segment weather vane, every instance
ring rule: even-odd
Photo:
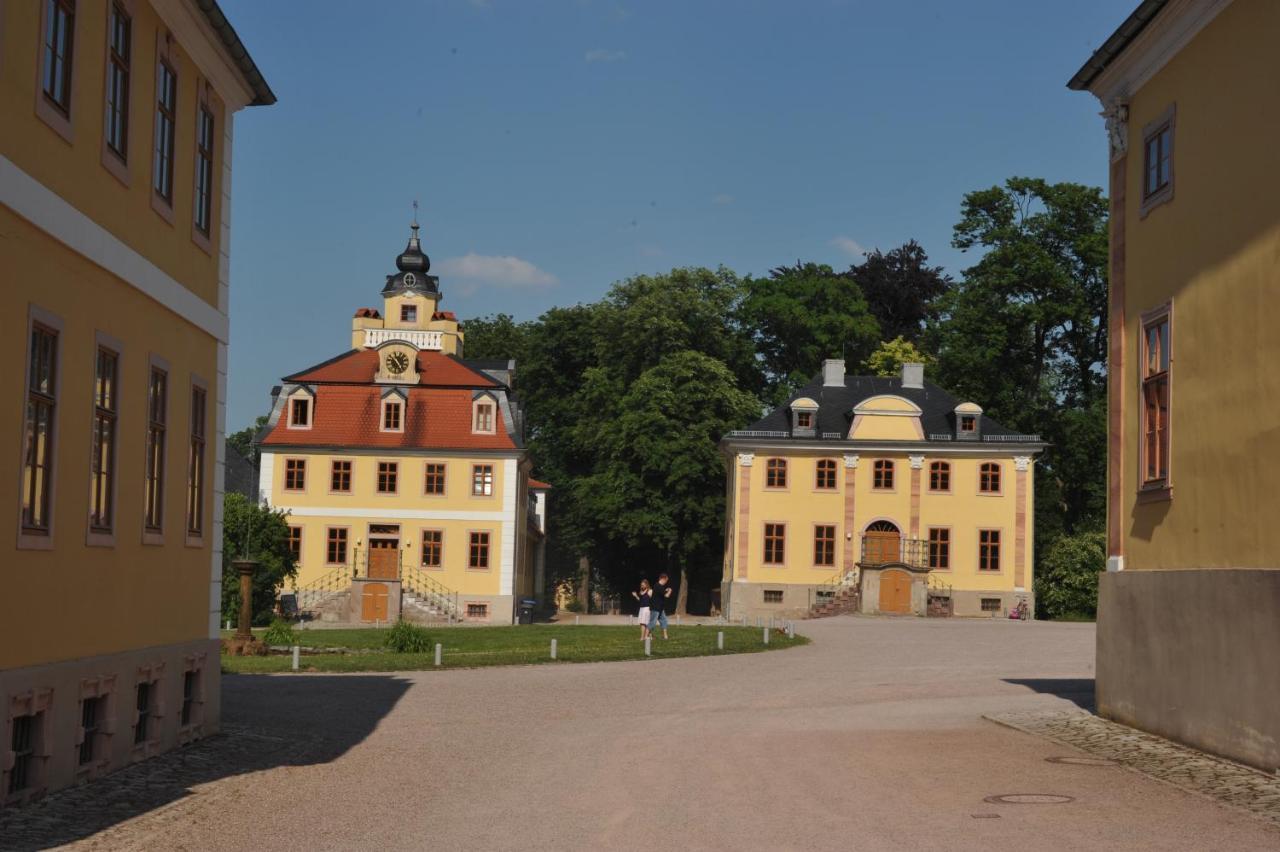
[[[418,224],[417,219],[417,214],[419,206],[418,200],[415,198],[412,203],[413,211],[413,224],[416,225]]]

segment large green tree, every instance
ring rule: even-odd
[[[242,493],[227,493],[224,498],[222,601],[223,617],[237,623],[240,607],[239,575],[233,561],[247,557],[257,562],[253,577],[252,618],[254,625],[270,624],[277,595],[285,583],[296,576],[297,570],[289,545],[286,513],[251,503]]]
[[[862,290],[851,271],[838,272],[823,264],[797,262],[794,266],[774,268],[767,277],[744,279],[745,295],[740,312],[743,325],[751,331],[768,382],[767,401],[776,404],[817,373],[826,358],[843,358],[851,365],[861,364],[882,340],[879,324],[871,312]]]
[[[1099,189],[1071,183],[1051,184],[1039,179],[1012,178],[1003,185],[970,193],[963,198],[961,220],[955,228],[954,246],[980,255],[960,282],[943,295],[926,334],[926,346],[938,356],[940,383],[960,396],[979,402],[989,414],[1014,429],[1043,436],[1050,443],[1037,468],[1037,537],[1044,548],[1060,533],[1099,528],[1104,518],[1107,223],[1107,200]]]
[[[533,323],[516,323],[511,314],[499,313],[467,320],[463,325],[464,337],[463,356],[469,359],[515,359],[518,366],[524,362]]]

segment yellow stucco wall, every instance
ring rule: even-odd
[[[105,59],[107,20],[106,3],[80,3],[75,25],[75,57],[72,94],[73,145],[48,126],[35,113],[38,83],[41,2],[27,1],[0,3],[0,113],[3,117],[0,153],[87,215],[211,305],[217,306],[217,261],[219,249],[222,195],[220,186],[226,113],[215,103],[215,145],[212,253],[207,253],[192,240],[198,70],[176,42],[178,85],[172,225],[152,209],[152,160],[158,18],[146,0],[137,0],[134,14],[129,150],[130,183],[127,187],[102,165]]]
[[[432,577],[454,591],[466,594],[500,595],[500,565],[505,545],[502,520],[495,516],[503,511],[505,489],[516,488],[515,511],[516,531],[525,520],[523,483],[528,477],[517,465],[517,474],[510,483],[504,469],[507,456],[437,456],[380,454],[364,451],[352,453],[312,453],[267,449],[271,454],[271,506],[297,510],[340,509],[340,514],[290,514],[289,525],[303,527],[303,550],[296,583],[300,587],[316,581],[336,568],[326,562],[327,527],[348,527],[350,548],[367,552],[370,524],[398,524],[405,565],[421,566],[422,530],[431,529],[444,531],[443,568],[429,570]],[[473,530],[490,532],[490,568],[482,571],[468,569],[469,535]],[[494,483],[493,496],[476,496],[471,493],[472,465],[493,465]],[[334,493],[330,491],[332,463],[336,460],[352,461],[352,493]],[[302,491],[284,491],[284,474],[288,459],[306,459],[306,488]],[[378,462],[395,462],[399,465],[397,494],[382,494],[376,491]],[[446,464],[445,495],[423,494],[426,463]],[[408,511],[426,513],[484,513],[493,517],[461,519],[403,518],[388,514]],[[520,578],[527,570],[524,548],[517,545],[514,554],[515,589],[519,588]]]
[[[862,440],[919,440],[922,436],[918,416],[861,414],[856,416],[848,438]],[[911,410],[901,406],[904,401],[881,398],[876,402],[900,403],[894,406],[877,405],[878,410],[897,411],[907,411]]]
[[[863,532],[874,521],[887,520],[898,526],[904,539],[911,538],[911,467],[908,453],[859,453],[854,492],[854,523],[847,529],[844,522],[844,464],[842,456],[792,452],[786,454],[757,452],[750,467],[744,468],[731,458],[729,522],[727,526],[725,580],[741,582],[736,567],[740,509],[737,499],[742,474],[750,477],[748,508],[748,583],[822,584],[844,570],[841,556],[848,532],[852,532],[855,562],[859,557]],[[958,590],[1015,590],[1016,470],[1011,456],[961,457],[925,453],[921,475],[919,538],[927,540],[929,527],[951,528],[951,570],[931,572],[931,577]],[[978,529],[1001,529],[1001,571],[978,572]],[[778,522],[787,524],[786,565],[782,567],[763,564],[764,525]],[[813,565],[814,525],[836,526],[836,566]],[[1025,589],[1033,587],[1033,465],[1027,469]],[[979,464],[992,461],[1000,463],[1002,490],[997,496],[979,493]],[[929,464],[941,460],[951,463],[951,492],[929,492]],[[788,459],[788,488],[778,489],[765,487],[767,463],[770,458]],[[834,491],[816,489],[816,464],[824,457],[837,463],[837,487]],[[876,459],[889,459],[895,462],[894,489],[874,489],[873,472]]]
[[[0,421],[0,483],[5,483],[4,520],[0,524],[0,548],[5,554],[5,585],[0,597],[0,620],[6,640],[0,643],[0,669],[206,638],[208,630],[212,520],[213,396],[210,392],[204,547],[185,544],[185,494],[191,375],[201,376],[212,384],[216,376],[216,341],[141,293],[80,257],[0,204],[0,304],[9,334],[0,335],[0,348],[6,368],[0,371],[0,397],[11,401]],[[53,550],[44,551],[16,549],[23,413],[17,402],[25,397],[26,320],[30,303],[57,315],[65,324],[59,339],[61,366],[58,401]],[[123,342],[120,382],[116,546],[86,547],[95,337],[100,330]],[[142,545],[142,484],[149,355],[156,354],[170,362],[165,494],[165,536],[163,546]]]
[[[1275,448],[1280,435],[1280,335],[1280,171],[1274,147],[1280,135],[1280,102],[1276,95],[1280,61],[1274,38],[1280,31],[1280,4],[1269,0],[1235,0],[1130,99],[1127,175],[1125,280],[1126,336],[1123,513],[1125,568],[1278,567],[1273,527],[1280,514],[1280,455]],[[1171,392],[1171,501],[1138,504],[1140,313],[1173,300]],[[1175,108],[1173,200],[1140,217],[1143,128],[1173,104]]]

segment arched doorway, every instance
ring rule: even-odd
[[[900,569],[887,569],[879,573],[879,609],[880,613],[897,614],[908,614],[912,613],[911,602],[912,579],[908,571]]]
[[[888,521],[877,521],[870,524],[864,532],[863,551],[863,562],[872,565],[880,565],[901,561],[901,532],[896,525]]]

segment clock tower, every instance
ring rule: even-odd
[[[395,259],[397,272],[388,276],[381,291],[383,309],[361,308],[354,314],[352,330],[352,347],[356,349],[380,348],[393,342],[409,347],[411,351],[437,351],[462,357],[463,353],[463,332],[453,312],[439,310],[441,295],[438,277],[430,274],[430,259],[422,249],[419,236],[420,227],[416,220],[411,225],[411,236],[406,247]],[[384,363],[379,372],[379,381],[402,381],[399,377],[410,371],[414,358],[410,353],[407,364],[397,374]]]

